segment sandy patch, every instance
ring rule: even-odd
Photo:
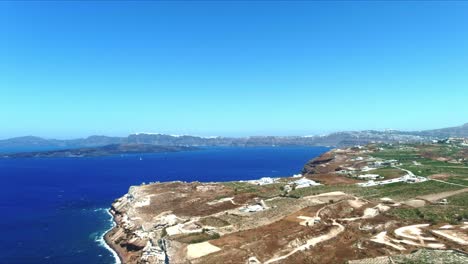
[[[187,246],[187,255],[188,259],[194,259],[213,253],[221,250],[222,249],[213,245],[208,242],[200,242],[202,243],[191,244]]]
[[[206,203],[209,205],[213,205],[225,202],[232,202],[230,203],[235,204],[234,200],[233,202],[234,197],[226,197],[228,198],[224,198],[217,200],[209,202]]]
[[[317,197],[328,196],[340,196],[347,195],[346,193],[339,191],[334,191],[336,192],[332,192],[324,193],[316,195]]]
[[[388,197],[384,197],[380,199],[381,201],[381,202],[389,204],[393,204],[395,203],[394,200]]]
[[[286,259],[287,258],[297,252],[309,249],[310,247],[314,247],[317,244],[335,237],[339,234],[344,231],[345,227],[340,224],[334,221],[332,224],[338,228],[333,228],[327,233],[323,235],[307,240],[306,243],[296,248],[287,254],[282,256],[273,258],[268,260],[263,263],[267,264],[275,262]]]
[[[410,200],[403,203],[409,206],[414,207],[416,208],[425,206],[426,202],[424,200],[415,199],[411,200]]]
[[[304,220],[299,223],[299,224],[305,226],[310,226],[314,225],[314,220],[319,218],[314,217],[302,216],[298,216],[297,218],[302,220]]]
[[[379,214],[379,210],[376,208],[366,208],[364,211],[362,218],[364,219],[371,218],[372,218],[378,215]]]
[[[457,243],[461,245],[468,245],[468,237],[466,234],[452,230],[432,230],[433,233],[437,235],[441,236],[447,239]]]
[[[445,245],[440,243],[431,243],[433,242],[437,242],[437,238],[424,236],[421,234],[423,233],[421,228],[427,227],[430,225],[428,224],[420,224],[418,225],[414,225],[402,227],[395,230],[394,232],[396,236],[401,237],[415,241],[419,242],[420,246],[437,249],[441,249],[445,248]],[[431,241],[428,243],[426,242]]]
[[[455,227],[452,225],[445,225],[443,226],[442,226],[438,229],[452,229]]]
[[[459,190],[451,191],[444,192],[433,194],[422,196],[417,197],[431,202],[435,202],[441,199],[445,198],[461,193],[467,192],[468,190],[468,188],[464,188]]]
[[[422,236],[422,232],[423,233],[421,228],[427,227],[430,225],[428,224],[417,224],[419,225],[414,225],[406,226],[396,229],[394,232],[396,236],[405,238],[417,241],[435,241],[437,240],[433,237],[426,237]]]
[[[434,174],[427,177],[431,179],[436,179],[443,180],[448,178],[452,175],[444,173],[439,173],[441,174]]]
[[[386,231],[382,231],[384,232],[381,232],[372,238],[370,240],[374,242],[382,244],[387,245],[393,248],[401,251],[405,250],[405,248],[392,242],[387,236],[387,232]]]
[[[436,249],[445,249],[445,245],[444,244],[436,243],[429,243],[425,244],[425,247]]]
[[[378,205],[374,207],[379,210],[380,213],[386,212],[386,211],[390,210],[390,207],[382,204],[378,204]]]
[[[134,203],[134,207],[138,208],[141,207],[149,206],[150,204],[150,197],[147,196],[140,200]]]
[[[365,205],[367,203],[358,199],[355,200],[349,200],[348,202],[350,206],[356,209],[361,207]]]

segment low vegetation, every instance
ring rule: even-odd
[[[175,240],[184,243],[190,244],[199,243],[210,240],[219,238],[221,236],[220,235],[216,233],[204,232],[201,232],[197,233],[179,235],[172,238]]]
[[[355,185],[339,185],[335,186],[327,185],[312,187],[297,189],[289,193],[291,197],[300,197],[335,191],[341,191],[359,196],[365,198],[374,198],[389,197],[398,200],[405,200],[410,198],[414,198],[418,196],[434,193],[434,190],[441,192],[461,189],[462,187],[434,181],[428,181],[416,184],[400,183],[396,183],[372,187],[362,187]]]
[[[246,182],[225,182],[224,185],[233,190],[233,191],[235,195],[245,193],[250,193],[255,194],[262,198],[269,198],[273,197],[278,196],[282,193],[281,188],[284,184],[278,183],[266,185],[256,185]]]
[[[455,206],[447,205],[430,205],[419,208],[395,208],[388,212],[389,215],[395,216],[401,219],[418,221],[419,220],[425,220],[422,222],[429,222],[432,224],[443,223],[460,224],[464,219],[468,219],[468,208],[464,207]]]
[[[201,218],[199,221],[202,225],[216,227],[221,227],[229,225],[230,224],[226,221],[217,217],[209,216],[210,217]]]

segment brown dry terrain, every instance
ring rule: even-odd
[[[465,202],[468,197],[462,181],[456,180],[445,171],[444,166],[454,169],[451,165],[440,164],[441,153],[453,153],[457,157],[466,151],[456,151],[435,145],[426,148],[419,146],[385,147],[371,145],[366,147],[335,149],[307,163],[303,170],[303,179],[310,179],[322,185],[306,187],[296,185],[297,178],[282,178],[263,184],[255,182],[203,183],[185,183],[181,182],[161,183],[132,187],[128,194],[114,202],[112,210],[117,226],[106,235],[106,240],[118,253],[124,263],[237,263],[344,263],[348,261],[385,256],[405,255],[423,247],[441,250],[452,249],[468,251],[468,210]],[[434,180],[411,184],[403,182],[373,187],[359,187],[356,183],[365,182],[357,176],[370,173],[378,174],[382,179],[393,179],[410,174],[407,168],[434,176]],[[452,172],[463,178],[463,167]],[[450,204],[440,205],[440,199],[448,199]],[[418,208],[408,206],[418,202]]]
[[[336,185],[349,184],[353,184],[361,181],[354,179],[335,174],[328,174],[324,173],[322,174],[308,174],[306,177],[309,179],[316,181],[325,185]]]

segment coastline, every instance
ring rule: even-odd
[[[235,192],[228,187],[224,186],[223,182],[236,182],[243,183],[251,180],[243,180],[225,181],[221,180],[201,182],[195,181],[188,182],[179,180],[166,182],[155,184],[143,184],[135,186],[131,186],[128,193],[114,201],[111,207],[106,212],[111,216],[113,221],[112,226],[104,233],[103,238],[107,249],[112,252],[116,263],[137,263],[143,256],[159,263],[166,263],[163,257],[167,258],[167,254],[172,254],[173,260],[181,260],[185,258],[179,249],[183,249],[183,245],[179,243],[175,242],[163,245],[148,243],[148,236],[135,236],[135,230],[140,229],[141,222],[136,223],[130,222],[131,227],[128,227],[129,223],[129,219],[133,219],[132,214],[128,215],[128,209],[142,207],[140,204],[149,202],[145,189],[156,191],[163,193],[167,193],[167,188],[174,188],[188,194],[194,192],[202,195],[207,192],[209,193],[203,199],[210,201],[218,196],[211,193],[214,192],[221,196],[226,192]],[[151,235],[154,237],[161,237],[163,231],[157,230]],[[154,221],[167,221],[164,215]],[[330,151],[328,147],[326,152],[318,154],[316,158],[318,158]],[[194,213],[187,207],[184,212]],[[217,211],[219,207],[213,206],[212,210]],[[287,176],[280,176],[277,178],[290,178]],[[244,197],[241,195],[239,199],[242,201]],[[155,205],[155,208],[162,208],[161,206]],[[193,209],[196,213],[198,213],[197,209]],[[184,188],[189,185],[191,188]],[[228,203],[227,207],[232,206]],[[180,221],[177,217],[176,221]],[[171,198],[167,198],[171,201]]]
[[[110,234],[110,233],[116,226],[117,225],[115,221],[114,216],[110,211],[112,209],[108,208],[110,209],[105,209],[106,213],[111,217],[112,225],[109,229],[104,232],[99,239],[102,244],[102,246],[112,253],[113,256],[116,264],[121,264],[123,259],[114,245],[110,240],[108,235]]]

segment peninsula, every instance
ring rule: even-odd
[[[441,263],[468,263],[468,237],[468,141],[463,138],[452,138],[443,141],[421,144],[372,144],[334,149],[307,163],[300,174],[282,178],[265,178],[250,181],[209,183],[191,182],[169,182],[129,187],[129,192],[114,202],[110,211],[115,221],[116,226],[105,235],[105,240],[118,254],[122,263],[238,263],[242,264],[299,263],[406,263],[428,259]]]
[[[57,150],[30,152],[20,152],[16,153],[0,154],[0,157],[7,158],[40,158],[63,157],[95,157],[128,154],[138,154],[153,153],[166,152],[189,151],[196,150],[196,147],[182,146],[163,146],[147,144],[112,144],[107,146],[95,147],[81,148]]]

